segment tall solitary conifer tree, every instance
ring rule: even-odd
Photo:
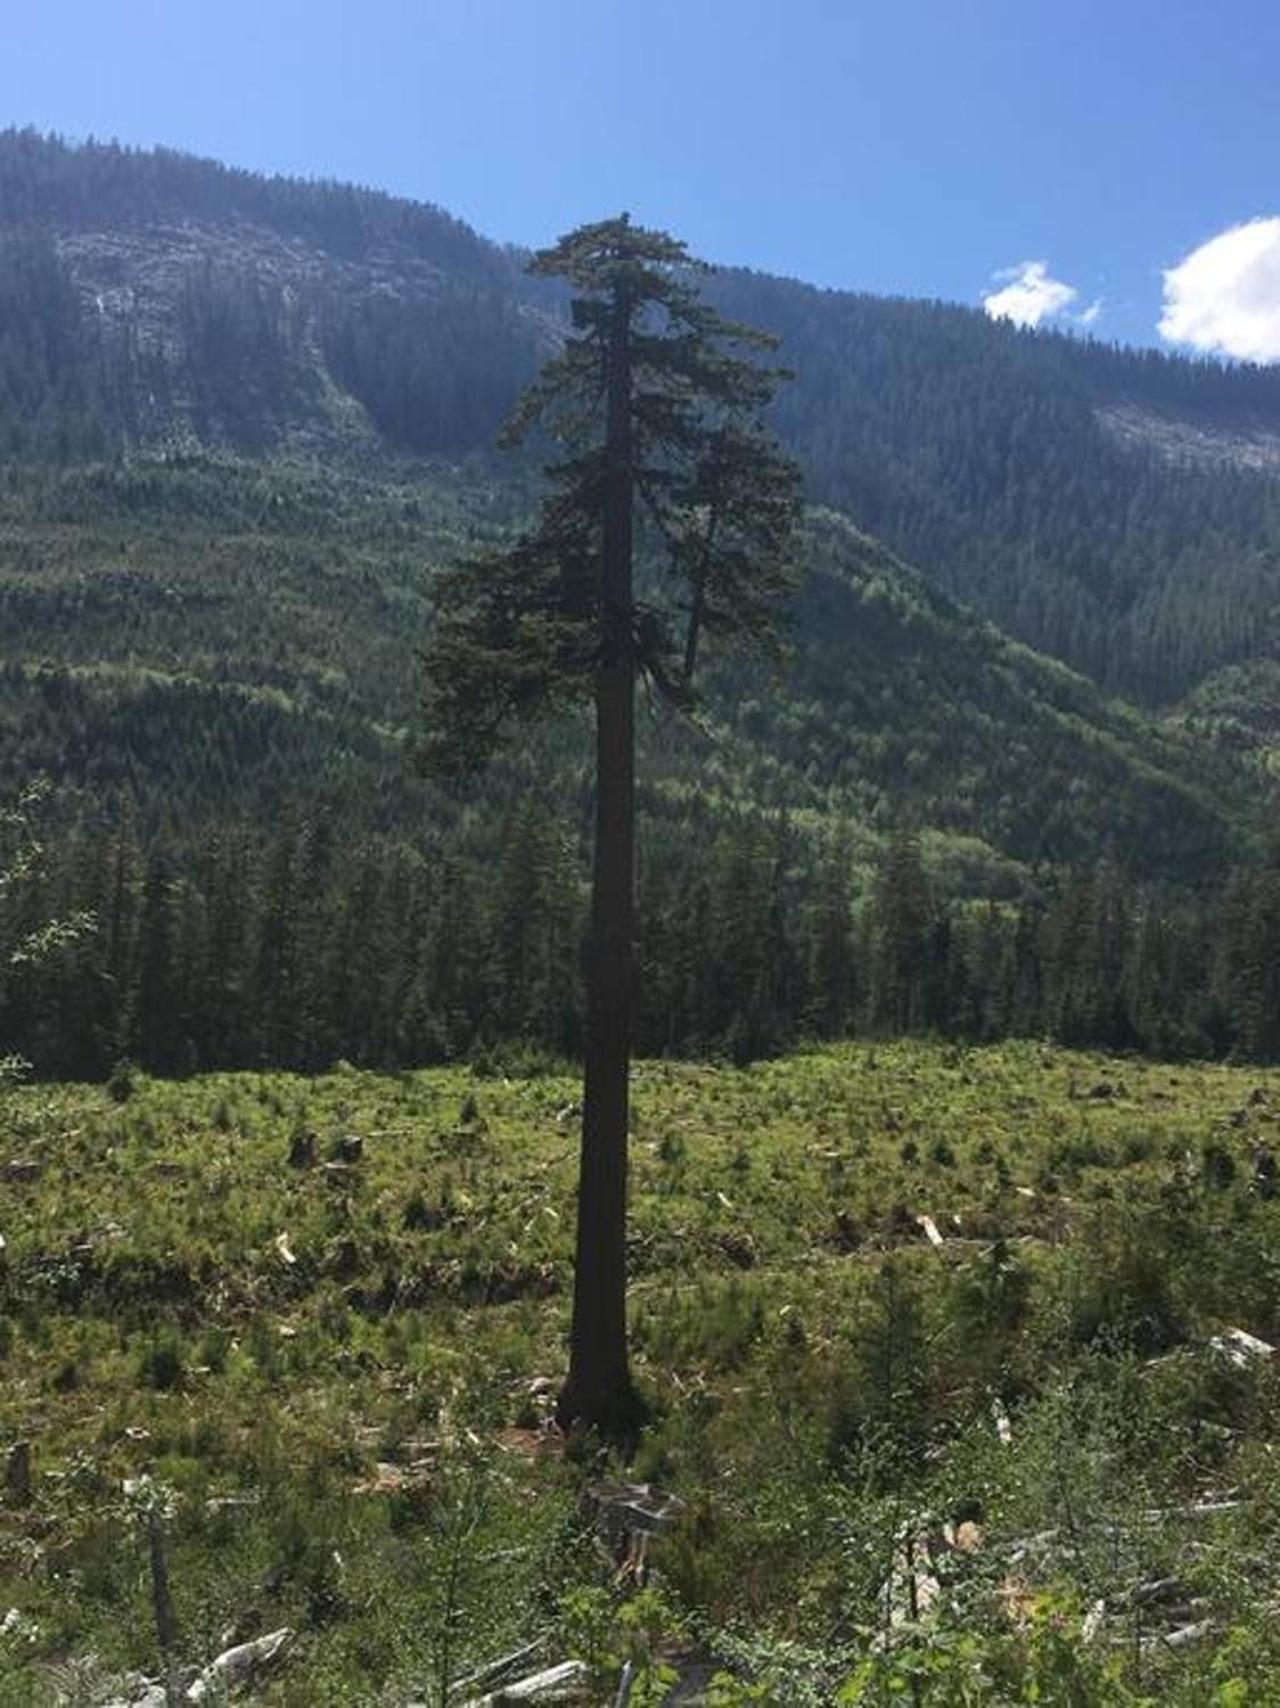
[[[437,773],[466,772],[484,761],[506,725],[576,702],[594,705],[596,745],[596,807],[592,903],[584,961],[587,1002],[582,1139],[570,1369],[558,1404],[560,1423],[626,1436],[637,1411],[628,1364],[625,1306],[625,1223],[631,1034],[635,975],[635,692],[638,679],[675,704],[691,705],[700,646],[706,636],[760,642],[771,630],[782,597],[792,586],[800,478],[760,421],[782,374],[752,358],[775,341],[725,320],[700,299],[696,275],[707,270],[669,235],[632,225],[626,215],[578,229],[532,259],[533,274],[565,278],[574,290],[570,335],[518,407],[504,437],[516,443],[536,425],[559,450],[536,524],[508,547],[467,560],[444,577],[437,621],[426,650],[426,762]]]

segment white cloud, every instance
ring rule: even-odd
[[[1103,300],[1099,298],[1090,304],[1088,308],[1073,318],[1079,326],[1087,328],[1093,326],[1101,316],[1103,309]]]
[[[1191,252],[1180,264],[1164,272],[1164,312],[1159,324],[1160,335],[1168,341],[1188,345],[1196,350],[1261,362],[1280,361],[1280,217],[1261,218],[1227,229]]]
[[[1044,321],[1062,314],[1080,295],[1076,288],[1050,276],[1047,261],[1027,261],[993,275],[993,280],[1003,287],[983,298],[983,307],[991,318],[1012,320],[1019,327],[1037,327]]]

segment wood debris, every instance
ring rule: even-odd
[[[886,1627],[879,1642],[881,1648],[888,1646],[892,1633],[904,1624],[915,1624],[925,1615],[941,1594],[941,1582],[932,1569],[932,1549],[929,1537],[904,1533],[900,1538],[889,1571],[880,1591]]]
[[[239,1686],[261,1670],[278,1661],[293,1638],[292,1628],[284,1627],[254,1640],[226,1650],[204,1669],[186,1691],[186,1700],[195,1703],[220,1699],[224,1692]]]
[[[670,1529],[685,1508],[685,1502],[674,1494],[659,1489],[649,1483],[632,1483],[617,1481],[600,1481],[589,1486],[588,1492],[599,1504],[602,1516],[631,1534],[658,1535]]]
[[[450,1695],[495,1688],[521,1667],[534,1659],[541,1645],[535,1641],[483,1665],[459,1679],[451,1686]]]
[[[602,1550],[621,1576],[643,1585],[648,1573],[648,1550],[651,1540],[669,1530],[686,1508],[679,1496],[657,1489],[653,1484],[602,1480],[589,1486],[587,1492],[599,1505],[598,1525]]]
[[[591,1672],[584,1661],[571,1660],[503,1686],[491,1693],[470,1699],[464,1708],[505,1708],[506,1704],[533,1703],[586,1702]]]
[[[169,1694],[163,1684],[145,1679],[138,1686],[138,1693],[132,1694],[126,1698],[116,1698],[104,1704],[104,1708],[168,1708]]]
[[[1178,1649],[1191,1646],[1211,1635],[1216,1629],[1216,1623],[1210,1619],[1202,1619],[1182,1626],[1170,1632],[1151,1636],[1142,1640],[1140,1647],[1145,1654],[1163,1649]]]
[[[23,1614],[20,1609],[15,1606],[9,1608],[3,1619],[0,1619],[0,1638],[34,1640],[38,1635],[38,1627],[34,1620]]]
[[[367,1496],[392,1495],[411,1489],[421,1489],[429,1484],[434,1466],[434,1460],[414,1460],[405,1466],[383,1460],[376,1462],[372,1475],[355,1484],[352,1490],[354,1494]]]
[[[207,1498],[204,1504],[204,1510],[210,1516],[241,1511],[254,1508],[258,1505],[258,1496],[254,1494],[215,1496]]]
[[[1253,1364],[1273,1360],[1280,1356],[1276,1347],[1240,1328],[1232,1328],[1212,1338],[1209,1343],[1210,1347],[1238,1368],[1246,1368]]]
[[[941,1248],[944,1244],[944,1239],[932,1217],[921,1213],[914,1218],[931,1245],[936,1248]]]

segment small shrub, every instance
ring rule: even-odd
[[[166,1335],[149,1343],[143,1351],[138,1367],[139,1380],[146,1386],[157,1391],[173,1391],[182,1387],[186,1375],[182,1346],[175,1336]]]
[[[116,1064],[105,1084],[106,1093],[113,1102],[121,1104],[128,1102],[135,1092],[137,1084],[135,1070],[132,1064],[122,1060]]]
[[[684,1137],[679,1131],[669,1130],[663,1134],[658,1147],[658,1155],[663,1164],[670,1166],[678,1164],[684,1160],[686,1153],[686,1142]]]

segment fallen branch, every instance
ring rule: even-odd
[[[506,1655],[487,1663],[457,1680],[451,1687],[451,1695],[478,1689],[490,1689],[501,1683],[522,1665],[532,1660],[541,1646],[540,1641],[534,1641]]]
[[[464,1708],[507,1708],[507,1704],[573,1702],[582,1700],[590,1682],[590,1670],[583,1661],[570,1660],[502,1687],[492,1693],[470,1700]]]
[[[293,1631],[286,1627],[249,1642],[241,1644],[222,1653],[202,1671],[186,1692],[188,1702],[198,1703],[213,1699],[221,1692],[235,1688],[259,1671],[277,1661],[292,1639]]]

